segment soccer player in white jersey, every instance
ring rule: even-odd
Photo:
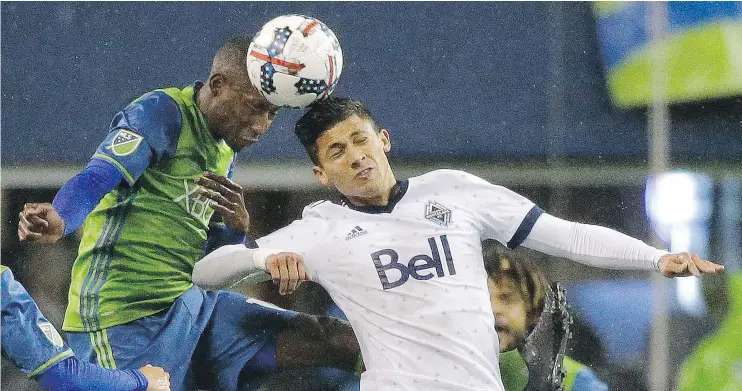
[[[482,257],[481,240],[492,238],[512,248],[520,245],[598,267],[655,270],[669,277],[720,272],[723,267],[688,253],[669,254],[611,229],[566,221],[543,212],[529,200],[509,190],[462,171],[439,170],[405,180],[397,179],[386,157],[392,146],[389,131],[380,127],[360,101],[344,98],[331,98],[317,103],[296,123],[295,132],[314,164],[313,172],[321,184],[335,188],[343,195],[343,203],[317,202],[306,207],[301,219],[257,241],[261,249],[247,249],[243,244],[218,248],[195,266],[194,281],[204,286],[220,286],[240,279],[256,268],[270,269],[275,277],[285,277],[280,290],[289,291],[308,274],[325,288],[347,316],[359,341],[366,367],[361,379],[361,390],[504,390],[498,369],[498,343]],[[201,184],[212,190],[219,190],[221,178],[211,176]],[[211,196],[215,202],[229,206],[215,191]]]

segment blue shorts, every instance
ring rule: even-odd
[[[204,291],[195,286],[178,298],[168,310],[121,325],[111,327],[95,332],[67,332],[68,342],[79,358],[109,368],[138,368],[147,364],[161,366],[171,374],[172,391],[188,391],[203,388],[215,390],[236,390],[241,376],[277,371],[275,359],[275,340],[280,331],[289,325],[296,313],[232,292],[220,291]]]

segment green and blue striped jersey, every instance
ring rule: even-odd
[[[127,180],[105,196],[84,222],[82,239],[72,272],[72,281],[63,329],[67,331],[93,331],[129,322],[165,310],[184,292],[192,286],[191,274],[194,263],[201,257],[210,219],[214,211],[207,199],[199,194],[195,181],[205,170],[227,176],[234,161],[234,151],[222,140],[216,139],[209,130],[206,122],[195,103],[197,84],[183,89],[171,88],[153,91],[137,99],[114,117],[108,136],[92,157],[113,163]]]

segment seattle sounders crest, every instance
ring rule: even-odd
[[[132,154],[138,147],[143,139],[141,135],[137,134],[132,131],[125,129],[120,129],[112,141],[109,148],[115,156],[127,156]]]

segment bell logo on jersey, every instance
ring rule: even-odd
[[[391,289],[404,284],[411,277],[417,280],[427,280],[434,277],[434,273],[430,269],[434,269],[436,277],[445,277],[443,264],[441,259],[440,252],[436,238],[432,237],[427,239],[430,248],[431,254],[421,254],[413,256],[406,264],[399,262],[399,255],[394,249],[385,249],[372,253],[371,257],[374,263],[381,283],[384,290]],[[440,235],[440,240],[449,275],[455,275],[456,273],[448,241],[446,235]],[[387,272],[394,268],[401,274],[399,278],[394,281],[390,281]],[[392,276],[397,275],[393,271]]]

